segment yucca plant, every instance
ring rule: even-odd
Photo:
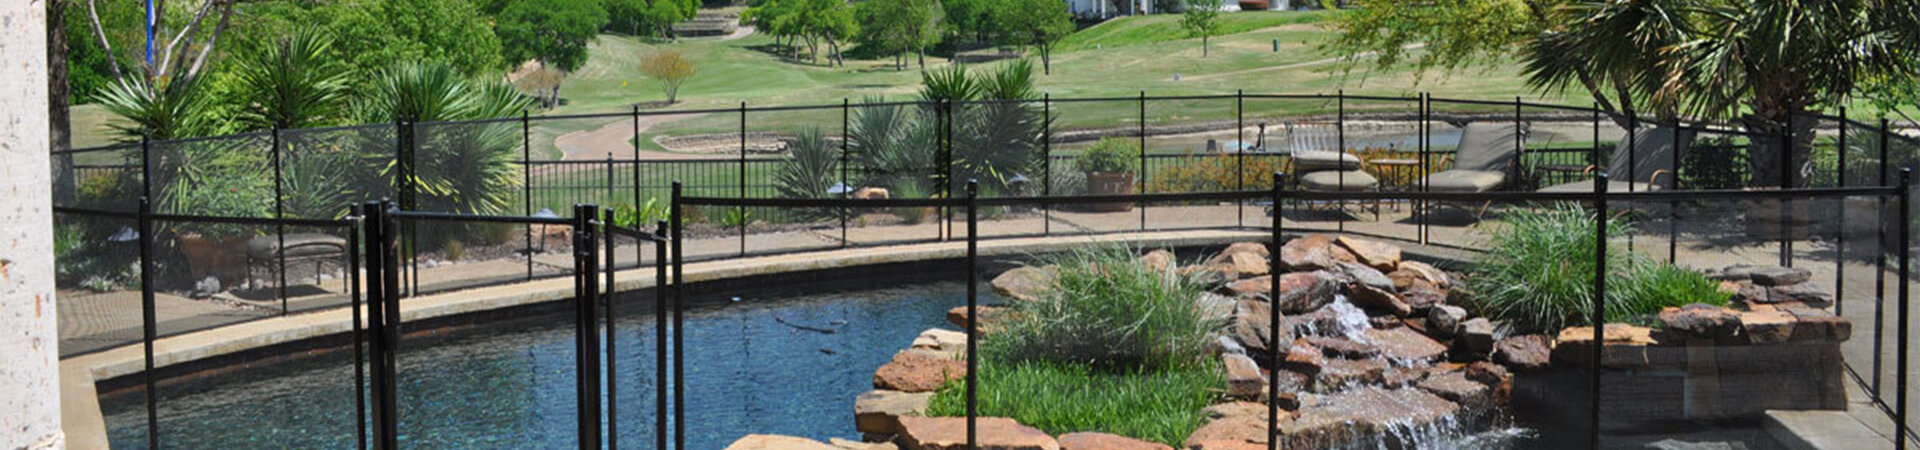
[[[125,123],[114,122],[109,125],[123,142],[137,142],[143,137],[152,140],[166,140],[203,135],[211,130],[211,122],[205,116],[207,102],[197,78],[186,78],[157,86],[142,77],[132,76],[109,84],[95,96],[101,105],[117,116],[126,119]]]
[[[885,98],[870,97],[852,114],[850,127],[846,136],[849,156],[860,170],[852,171],[861,186],[880,186],[889,188],[899,198],[918,198],[902,196],[907,191],[922,193],[933,191],[928,176],[935,165],[935,150],[939,128],[930,111],[897,104],[885,104]]]
[[[243,108],[237,118],[247,129],[302,128],[331,124],[343,118],[349,97],[349,66],[328,55],[333,43],[332,36],[315,27],[301,26],[257,52],[240,56],[234,75],[244,102]]]
[[[412,183],[420,210],[480,214],[492,214],[505,210],[521,180],[515,166],[520,138],[518,125],[494,122],[412,124],[404,141],[412,144],[413,177],[402,182]],[[372,94],[356,105],[356,114],[370,122],[398,120],[411,123],[454,121],[507,117],[531,107],[532,101],[508,84],[469,80],[445,63],[403,63],[376,74]],[[380,173],[391,178],[400,161],[385,161]]]
[[[839,150],[828,142],[817,127],[801,130],[790,144],[788,157],[782,160],[775,170],[774,179],[780,197],[804,199],[824,198],[838,181],[838,166]],[[805,208],[791,211],[797,217],[804,220],[838,217],[839,210],[828,208]]]

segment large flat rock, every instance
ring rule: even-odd
[[[900,422],[901,432],[897,440],[906,450],[961,450],[973,448],[984,450],[1060,450],[1060,444],[1052,437],[1038,429],[1022,425],[1010,418],[996,417],[976,417],[976,445],[969,448],[966,430],[967,419],[963,417],[901,417]]]

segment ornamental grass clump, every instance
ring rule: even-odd
[[[1044,262],[1057,268],[1056,289],[1039,300],[1012,304],[1012,320],[989,337],[983,347],[983,355],[1007,361],[1041,361],[1082,364],[1101,370],[1150,371],[1190,366],[1207,354],[1208,333],[1221,325],[1218,321],[1205,316],[1194,306],[1205,287],[1195,278],[1182,275],[1170,267],[1158,271],[1137,261],[1133,250],[1123,246],[1110,245],[1084,248],[1044,258]]]
[[[1202,423],[1200,411],[1218,397],[1224,380],[1219,363],[1207,349],[1209,333],[1222,325],[1196,308],[1195,300],[1202,295],[1204,284],[1172,267],[1154,269],[1138,261],[1133,249],[1115,245],[1089,247],[1043,258],[1041,262],[1058,268],[1054,291],[1037,300],[1014,303],[1003,321],[980,340],[978,408],[982,416],[1008,417],[1055,435],[1081,431],[1099,431],[1178,446]],[[965,415],[965,384],[957,380],[942,388],[931,401],[929,416]]]
[[[1509,213],[1501,220],[1503,227],[1492,234],[1485,257],[1481,258],[1466,283],[1474,294],[1466,304],[1489,318],[1505,321],[1519,333],[1554,333],[1567,326],[1589,325],[1594,299],[1594,280],[1596,271],[1595,218],[1593,212],[1566,203],[1539,209],[1519,209]],[[1651,259],[1609,241],[1606,277],[1606,319],[1610,322],[1641,322],[1666,307],[1698,303],[1725,305],[1729,296],[1718,291],[1714,282],[1695,272]],[[1609,238],[1625,238],[1633,229],[1625,219],[1609,218],[1606,223]]]

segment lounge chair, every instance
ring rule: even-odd
[[[1672,127],[1653,126],[1636,132],[1630,146],[1628,140],[1624,139],[1616,146],[1605,167],[1588,167],[1586,173],[1590,174],[1597,170],[1604,169],[1608,171],[1610,178],[1606,188],[1607,192],[1642,192],[1676,188],[1677,181],[1675,170],[1676,156],[1690,144],[1696,133],[1689,130],[1680,130],[1677,137]],[[1596,179],[1588,179],[1542,188],[1537,192],[1593,192]]]
[[[1343,151],[1330,137],[1337,133],[1332,124],[1307,123],[1289,126],[1290,143],[1289,154],[1297,186],[1304,190],[1320,192],[1361,192],[1373,190],[1379,185],[1378,179],[1361,169],[1363,165],[1361,158]],[[1376,201],[1374,208],[1377,216],[1379,206]]]
[[[1430,192],[1457,193],[1477,193],[1493,191],[1505,185],[1513,175],[1518,156],[1518,143],[1528,131],[1515,123],[1500,123],[1482,122],[1467,125],[1463,130],[1453,163],[1449,169],[1428,175],[1415,186],[1424,186]]]

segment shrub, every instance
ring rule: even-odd
[[[1139,148],[1134,142],[1124,138],[1108,137],[1100,140],[1080,153],[1075,159],[1075,165],[1082,172],[1101,172],[1106,173],[1131,172],[1133,167],[1132,162],[1138,158]]]
[[[1202,282],[1172,270],[1156,271],[1137,262],[1132,250],[1123,246],[1103,244],[1042,258],[1045,262],[1058,267],[1055,289],[1041,300],[1013,304],[1008,323],[992,334],[982,346],[982,356],[1009,362],[1037,361],[1088,365],[1097,369],[1120,371],[1150,371],[1191,367],[1207,353],[1208,333],[1221,325],[1194,308],[1194,301],[1204,290]]]
[[[838,149],[827,141],[818,128],[809,128],[800,131],[789,147],[790,156],[780,161],[775,170],[774,179],[778,194],[784,198],[809,199],[826,198],[830,189],[838,182]],[[839,210],[828,208],[803,208],[790,211],[801,219],[814,220],[839,216]]]
[[[1559,204],[1540,209],[1521,209],[1508,213],[1501,221],[1505,227],[1492,234],[1485,257],[1481,258],[1466,284],[1475,295],[1466,304],[1491,319],[1507,321],[1519,333],[1553,333],[1567,326],[1590,325],[1596,257],[1593,213],[1571,204]],[[1690,303],[1725,304],[1728,296],[1717,291],[1716,285],[1702,275],[1656,261],[1609,242],[1607,266],[1606,319],[1610,321],[1633,321],[1669,306],[1680,306]],[[1609,237],[1624,237],[1632,230],[1624,219],[1612,218],[1606,221]]]
[[[1270,189],[1272,185],[1272,173],[1281,167],[1279,158],[1254,157],[1242,158],[1229,154],[1197,155],[1190,153],[1175,164],[1156,169],[1152,175],[1148,189],[1150,193],[1168,193],[1248,190],[1261,190]]]

